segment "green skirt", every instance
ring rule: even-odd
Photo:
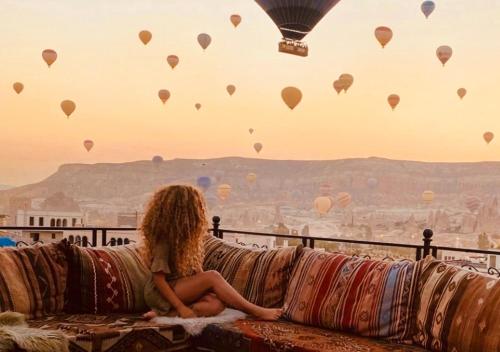
[[[146,283],[144,290],[144,297],[146,305],[158,315],[161,316],[167,315],[172,308],[172,306],[162,295],[156,286],[153,280],[153,276],[151,274]],[[175,286],[176,279],[172,280],[168,280],[168,282],[173,289],[174,284]]]

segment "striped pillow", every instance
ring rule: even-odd
[[[70,313],[90,313],[95,314],[144,312],[147,308],[143,296],[144,288],[149,272],[140,253],[140,248],[136,245],[129,245],[112,247],[84,248],[72,244],[68,252],[68,260],[69,264],[66,303],[66,310]]]
[[[281,307],[288,284],[292,268],[298,255],[302,251],[302,246],[268,250],[254,250],[231,244],[212,236],[208,236],[205,243],[205,256],[203,266],[204,270],[216,270],[244,297],[252,303],[265,307]]]
[[[0,311],[3,312],[8,310],[22,313],[31,318],[39,318],[45,315],[62,313],[64,305],[64,294],[67,277],[67,264],[64,249],[64,243],[54,244],[38,245],[20,248],[0,248]]]
[[[500,280],[477,273],[455,267],[436,260],[429,256],[422,263],[422,269],[418,282],[417,295],[415,301],[416,333],[414,337],[414,343],[433,351],[473,352],[478,351],[500,351]]]
[[[305,249],[292,274],[290,285],[285,300],[285,317],[295,322],[354,333],[364,336],[386,338],[399,342],[411,343],[411,305],[410,298],[415,289],[415,263],[410,261],[391,262],[350,257],[345,255],[321,252],[309,249]]]

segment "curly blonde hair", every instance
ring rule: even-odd
[[[198,189],[188,185],[171,185],[158,190],[152,197],[142,222],[141,228],[147,257],[152,259],[152,250],[159,241],[167,241],[169,265],[173,271],[181,275],[189,275],[201,269],[203,260],[203,243],[202,238],[207,234],[208,226],[204,197]]]

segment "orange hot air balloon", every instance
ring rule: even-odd
[[[158,91],[158,96],[164,105],[166,102],[170,97],[170,93],[169,91],[165,89],[162,89]]]
[[[453,51],[451,47],[447,46],[441,46],[436,50],[436,54],[438,58],[441,62],[444,67],[445,65],[450,58],[452,57]]]
[[[144,45],[146,45],[150,42],[152,38],[152,34],[150,31],[146,30],[143,30],[138,33],[139,38]]]
[[[427,190],[422,193],[422,198],[423,202],[427,204],[431,204],[433,201],[435,196],[433,191]]]
[[[343,83],[339,80],[335,80],[333,83],[333,86],[335,90],[338,93],[336,94],[340,94],[344,88],[344,87]]]
[[[179,61],[179,60],[178,56],[174,55],[170,55],[167,57],[167,61],[168,63],[171,67],[173,69],[178,65]]]
[[[260,153],[260,151],[261,151],[263,147],[262,143],[255,143],[254,146],[255,151],[258,153]]]
[[[494,134],[491,132],[486,132],[483,134],[483,138],[488,145],[494,138]]]
[[[232,85],[228,85],[226,88],[227,91],[230,96],[232,96],[234,93],[236,89],[236,87],[235,86],[231,84]]]
[[[85,140],[83,143],[84,146],[88,153],[89,151],[90,153],[90,151],[93,147],[94,146],[94,142],[91,140]]]
[[[234,14],[230,16],[230,20],[234,27],[236,28],[241,22],[241,16],[237,14]]]
[[[349,206],[351,204],[352,200],[352,198],[350,194],[346,192],[340,192],[337,196],[337,202],[341,208],[345,208]]]
[[[283,100],[288,107],[292,110],[299,104],[302,98],[302,93],[298,88],[294,87],[287,87],[282,90],[281,95]]]
[[[387,99],[388,102],[392,109],[393,111],[396,108],[400,101],[400,97],[399,96],[395,94],[391,94]]]
[[[47,49],[42,52],[42,57],[48,66],[49,68],[55,62],[57,58],[57,54],[55,50],[49,49]]]
[[[257,179],[257,175],[255,173],[251,172],[246,175],[246,181],[250,184],[251,184],[255,183]]]
[[[321,197],[317,197],[314,201],[314,208],[318,213],[321,216],[326,215],[330,210],[333,206],[332,200],[328,197],[324,196],[319,196]]]
[[[23,84],[19,82],[15,82],[13,85],[13,88],[16,93],[19,94],[23,91],[24,87],[24,85]]]
[[[205,33],[202,33],[198,35],[197,39],[199,44],[202,48],[204,50],[209,46],[211,42],[211,36]]]
[[[254,133],[254,129],[253,128],[249,128],[249,130],[248,130],[250,134],[253,134]]]
[[[62,110],[67,117],[69,118],[71,114],[75,111],[76,107],[76,105],[73,101],[69,100],[63,100],[60,105]]]
[[[393,36],[393,32],[392,31],[389,27],[382,26],[375,28],[375,36],[383,48],[390,42]]]
[[[224,201],[225,200],[228,198],[231,192],[232,188],[229,184],[222,184],[218,186],[217,191],[217,195],[219,198],[220,199]]]
[[[461,100],[462,99],[463,99],[467,93],[467,90],[464,88],[459,88],[457,91],[457,93]]]
[[[354,81],[354,77],[350,74],[346,73],[339,75],[339,80],[343,90],[346,92],[352,85]]]
[[[199,103],[196,103],[195,106],[196,109],[199,110],[201,110],[199,109],[203,106]]]

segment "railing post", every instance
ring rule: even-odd
[[[425,229],[423,232],[423,236],[424,236],[423,240],[424,244],[423,249],[423,256],[424,258],[431,254],[431,244],[433,235],[433,231],[430,229]]]
[[[123,242],[125,245],[126,245],[130,244],[130,240],[127,238],[125,238]]]
[[[309,239],[309,247],[312,249],[314,249],[315,243],[314,239],[310,238],[312,239]]]
[[[107,244],[107,231],[106,229],[102,229],[101,246],[106,246]]]
[[[417,261],[422,259],[422,249],[421,247],[417,247],[416,250],[416,259]]]
[[[111,238],[110,245],[112,246],[116,246],[117,244],[117,242],[115,238]]]
[[[219,232],[220,220],[221,220],[219,216],[213,216],[212,220],[213,222],[213,235],[218,238],[222,238],[219,236]]]
[[[92,229],[92,245],[93,247],[97,247],[97,229]]]
[[[82,239],[82,247],[88,247],[88,240],[87,236],[83,236]]]
[[[302,238],[302,243],[304,247],[308,247],[308,243],[307,238]]]

